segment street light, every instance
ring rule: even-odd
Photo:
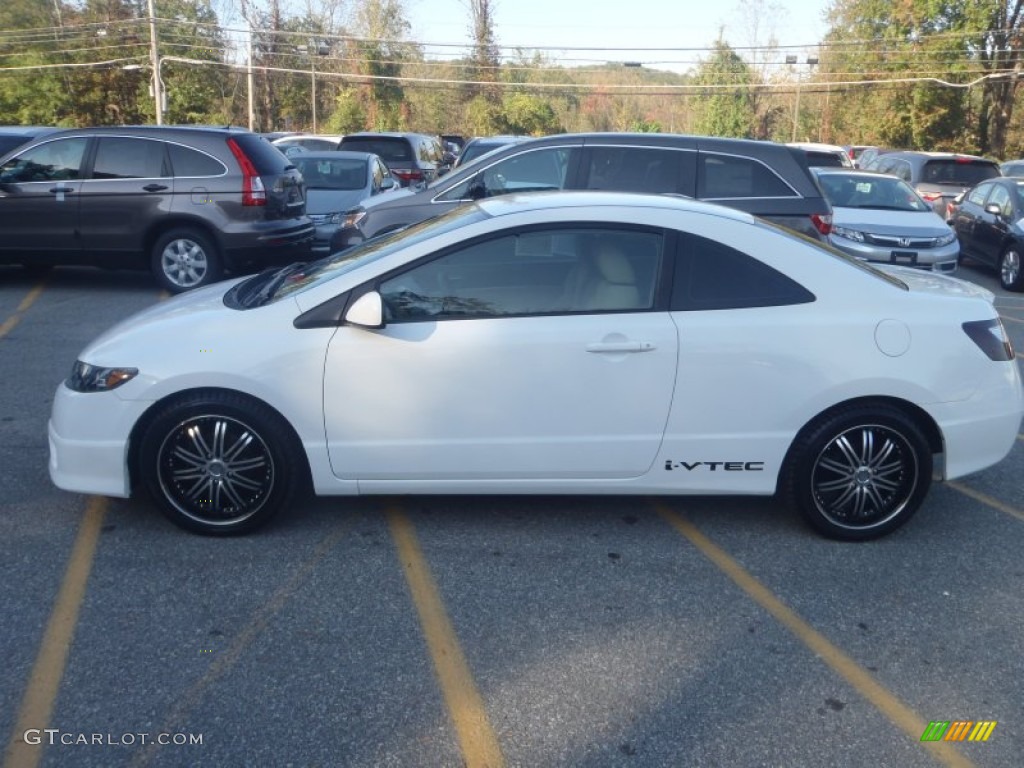
[[[792,135],[791,141],[796,142],[799,121],[801,82],[799,75],[796,81],[796,95],[794,109]],[[785,63],[791,65],[798,63],[798,56],[791,54],[785,56]],[[809,66],[813,66],[819,64],[819,58],[815,56],[807,56],[805,63]]]

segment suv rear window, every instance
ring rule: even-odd
[[[273,175],[282,174],[292,167],[291,160],[265,139],[254,133],[239,133],[230,135],[253,164],[260,175]]]
[[[925,163],[921,181],[925,183],[944,184],[952,184],[966,186],[972,186],[982,181],[1001,176],[999,169],[995,163],[979,160],[964,161],[953,159],[935,159]]]
[[[410,162],[414,159],[410,142],[404,138],[396,137],[346,137],[342,140],[339,149],[347,151],[356,151],[373,153],[379,155],[387,165],[394,162]]]

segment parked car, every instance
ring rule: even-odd
[[[281,149],[298,146],[310,151],[334,151],[339,149],[339,145],[343,136],[339,135],[305,134],[295,134],[276,139],[272,143]]]
[[[455,169],[465,165],[481,156],[501,147],[529,140],[530,136],[502,135],[496,136],[476,137],[469,140],[460,154],[455,164]]]
[[[869,539],[899,528],[920,508],[933,477],[954,479],[997,463],[1016,445],[1024,401],[1017,361],[987,290],[949,278],[906,269],[891,276],[738,211],[671,196],[588,192],[507,196],[467,205],[344,254],[193,292],[131,317],[85,348],[56,394],[49,426],[50,476],[59,487],[81,493],[127,496],[144,487],[174,523],[208,535],[251,531],[279,512],[309,479],[318,494],[527,493],[776,494],[788,499],[821,533],[841,539]]]
[[[0,157],[38,137],[60,130],[56,128],[37,126],[0,126]]]
[[[814,169],[820,185],[833,210],[833,224],[829,239],[831,244],[852,256],[874,262],[903,265],[949,273],[957,271],[959,250],[957,236],[940,216],[906,183],[894,176],[861,171],[832,168]]]
[[[864,167],[868,170],[895,175],[907,182],[930,204],[938,215],[946,217],[948,205],[958,194],[986,179],[1001,176],[998,164],[991,160],[975,156],[949,153],[906,151],[886,153],[877,157]]]
[[[1024,178],[999,178],[980,183],[966,194],[953,217],[953,225],[960,242],[962,255],[996,269],[1003,289],[1014,291],[1024,291],[1024,271],[1021,266],[1024,252],[1024,228],[1021,223],[1024,213]]]
[[[859,167],[859,160],[865,151],[871,149],[879,149],[870,145],[843,145],[843,148],[847,154],[851,162],[853,167]]]
[[[808,165],[812,167],[831,167],[854,168],[854,163],[846,148],[840,146],[820,143],[798,142],[788,143],[788,145],[805,151],[807,155]]]
[[[343,138],[338,148],[343,150],[367,152],[377,154],[386,163],[392,174],[403,187],[431,181],[447,173],[451,168],[451,162],[445,158],[445,152],[438,137],[414,133],[380,133],[365,132],[347,135]]]
[[[307,216],[301,176],[288,159],[258,135],[241,129],[138,126],[82,128],[45,134],[0,159],[0,263],[19,263],[34,267],[66,263],[151,270],[167,291],[178,292],[203,286],[221,278],[225,270],[238,271],[307,258],[315,229]]]
[[[878,156],[897,151],[897,149],[870,146],[862,150],[856,159],[855,166],[861,169],[866,169]]]
[[[368,238],[412,224],[477,199],[525,191],[587,189],[665,193],[713,201],[753,213],[816,238],[824,238],[831,224],[831,211],[811,175],[803,151],[770,142],[664,134],[596,133],[557,135],[510,144],[406,197],[369,201],[352,217],[352,226],[339,229],[331,250],[341,250]]]
[[[397,188],[398,184],[380,158],[372,153],[340,151],[330,152],[313,152],[309,151],[293,157],[292,161],[303,177],[306,189],[306,212],[317,227],[312,249],[315,256],[327,255],[334,232],[344,222],[347,212],[366,199]]]
[[[1024,177],[1024,159],[1008,161],[1000,164],[1000,171],[1003,176],[1012,177]]]

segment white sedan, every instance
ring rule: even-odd
[[[311,485],[317,494],[782,494],[824,535],[845,539],[875,538],[902,525],[920,508],[933,477],[953,479],[999,462],[1014,445],[1024,408],[1020,377],[1012,349],[987,291],[954,278],[904,269],[885,273],[732,209],[669,197],[592,192],[515,195],[482,201],[309,265],[296,265],[181,295],[128,319],[89,345],[57,391],[49,428],[51,478],[64,490],[126,497],[144,487],[174,522],[193,531],[216,535],[253,530],[288,505],[295,492]]]

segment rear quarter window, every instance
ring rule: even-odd
[[[813,302],[816,298],[811,292],[787,276],[749,255],[718,242],[688,233],[682,238],[676,255],[671,305],[672,311],[700,311],[789,305]]]
[[[772,170],[762,163],[746,157],[708,153],[701,153],[699,162],[697,196],[701,199],[727,199],[781,197],[797,197],[795,191]]]
[[[207,154],[179,144],[169,143],[168,147],[173,174],[177,177],[208,177],[224,175],[227,171],[226,167],[218,160]]]

